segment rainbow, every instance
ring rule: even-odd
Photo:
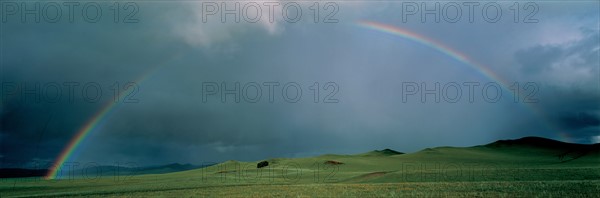
[[[480,73],[486,77],[495,81],[497,81],[507,90],[507,87],[511,85],[505,80],[496,74],[495,72],[471,59],[464,54],[435,40],[418,34],[410,31],[393,26],[381,23],[370,21],[360,21],[357,22],[359,26],[391,34],[405,38],[429,47],[449,56],[473,68]]]
[[[444,54],[458,61],[463,63],[484,76],[489,79],[498,82],[502,89],[514,97],[514,92],[510,88],[510,83],[506,80],[502,78],[493,71],[487,67],[478,63],[459,51],[447,46],[440,42],[422,35],[401,28],[386,24],[370,21],[362,20],[355,23],[360,27],[361,27],[387,33],[407,39],[426,46]],[[530,109],[551,130],[557,130],[557,127],[553,123],[549,122],[545,119],[543,111],[535,106],[534,104],[528,103],[522,103]]]
[[[63,149],[50,168],[44,177],[44,179],[50,180],[51,179],[56,179],[60,174],[62,165],[70,159],[71,159],[77,149],[86,138],[97,128],[103,123],[107,120],[108,116],[119,106],[123,103],[122,99],[135,90],[132,88],[127,89],[119,93],[118,102],[113,101],[109,101],[90,119],[84,124],[70,140],[68,144]],[[158,70],[161,66],[155,66],[143,75],[136,80],[135,83],[139,84],[141,83]]]
[[[53,165],[49,170],[44,179],[56,179],[60,171],[60,167],[67,161],[76,149],[81,143],[93,130],[95,128],[105,119],[102,119],[116,108],[114,108],[118,102],[109,101],[102,109],[102,110],[97,113],[83,126],[69,142],[60,154],[56,160]]]

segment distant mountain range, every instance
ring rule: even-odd
[[[594,144],[582,144],[568,143],[550,139],[538,137],[525,137],[520,139],[510,140],[499,140],[489,144],[471,147],[444,147],[428,148],[411,154],[412,156],[427,158],[433,154],[439,158],[442,156],[447,157],[458,157],[486,153],[484,156],[493,156],[491,160],[499,160],[506,156],[515,156],[534,157],[545,156],[544,160],[554,159],[553,161],[560,163],[564,163],[584,158],[587,160],[596,160],[600,162],[600,143]],[[81,177],[87,174],[92,174],[95,176],[99,174],[103,176],[126,175],[161,174],[191,170],[211,166],[215,164],[203,165],[198,165],[174,163],[165,165],[134,168],[118,166],[99,166],[94,169],[87,171],[93,171],[93,173],[86,173],[81,169],[73,171],[73,177]],[[48,170],[42,169],[1,168],[0,171],[0,178],[35,177],[44,176]],[[388,156],[392,157],[405,155],[404,153],[390,149],[384,149],[353,155],[351,156],[374,157],[381,157]],[[333,164],[342,164],[344,163],[333,160],[328,161]],[[328,154],[322,156],[342,156],[340,155]]]
[[[111,176],[118,175],[122,176],[127,175],[158,174],[176,172],[190,170],[209,166],[214,164],[202,165],[183,164],[175,163],[170,164],[157,166],[139,167],[109,166],[99,166],[89,169],[86,174],[85,169],[76,169],[72,171],[73,175],[68,175],[71,177],[82,177],[86,175],[93,175],[94,177],[98,175],[107,176]],[[45,176],[48,170],[46,169],[31,169],[9,168],[0,168],[0,178],[7,178],[30,177],[38,177]]]

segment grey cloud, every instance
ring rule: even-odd
[[[515,53],[516,58],[522,66],[524,70],[540,82],[544,82],[540,90],[540,101],[538,105],[547,116],[548,121],[554,124],[557,128],[581,140],[593,142],[593,138],[600,134],[600,79],[598,54],[600,49],[599,31],[584,27],[580,29],[582,37],[578,40],[567,42],[562,44],[539,46],[521,50]]]

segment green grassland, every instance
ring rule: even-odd
[[[539,138],[524,138],[517,140],[496,142],[491,144],[464,148],[452,147],[429,148],[415,153],[404,154],[390,150],[383,150],[353,155],[324,155],[306,158],[281,158],[267,159],[269,166],[258,169],[255,162],[228,161],[209,167],[179,172],[160,174],[109,176],[97,178],[86,178],[51,180],[44,180],[40,178],[26,178],[4,179],[0,181],[0,197],[42,196],[92,196],[145,197],[152,196],[175,197],[219,196],[236,197],[279,197],[283,196],[304,197],[402,197],[410,196],[427,197],[452,196],[491,197],[600,197],[600,144],[592,145],[582,145],[570,144]]]

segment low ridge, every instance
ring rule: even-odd
[[[517,139],[511,140],[500,140],[483,146],[492,147],[532,147],[546,149],[561,150],[584,149],[588,149],[599,148],[600,144],[583,144],[569,143],[556,140],[540,137],[528,136],[530,137],[525,137]]]
[[[587,155],[591,155],[600,154],[600,143],[594,144],[583,144],[569,143],[545,138],[539,137],[535,137],[531,136],[512,140],[500,140],[483,146],[490,148],[499,149],[507,148],[514,149],[533,149],[544,150],[552,153],[556,156],[562,161],[570,161]]]
[[[386,156],[397,155],[404,154],[404,153],[390,149],[386,148],[387,149],[380,150],[376,150],[362,154],[359,155],[372,156]]]

